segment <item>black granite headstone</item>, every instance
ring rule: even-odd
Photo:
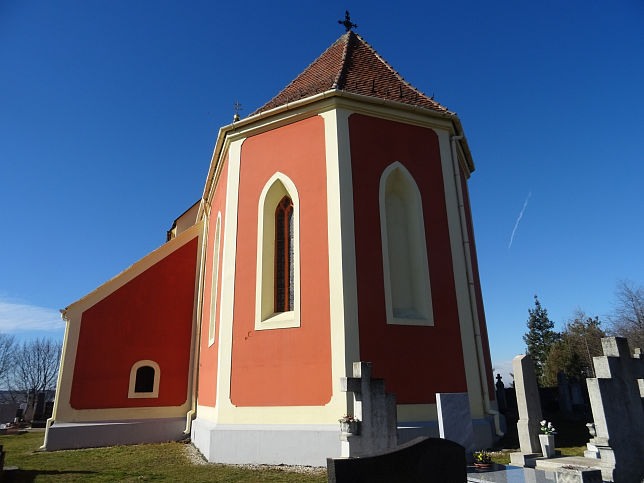
[[[373,483],[386,482],[409,483],[424,482],[461,483],[466,481],[466,460],[464,447],[454,442],[438,438],[420,437],[393,449],[356,458],[327,458],[328,483]]]

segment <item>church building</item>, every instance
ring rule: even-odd
[[[45,450],[178,440],[188,437],[209,461],[228,463],[272,463],[324,465],[326,457],[341,455],[339,418],[353,414],[353,395],[341,390],[341,378],[351,376],[354,361],[370,362],[375,377],[384,379],[387,392],[395,394],[399,443],[420,435],[438,436],[436,393],[468,393],[476,447],[488,447],[500,433],[467,186],[474,163],[458,116],[409,84],[349,25],[341,36],[282,91],[252,114],[220,129],[200,200],[174,222],[166,243],[61,312],[67,325],[53,417],[47,423]]]

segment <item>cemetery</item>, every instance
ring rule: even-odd
[[[589,355],[583,378],[570,377],[562,370],[545,374],[543,361],[524,336],[528,350],[512,359],[512,386],[493,370],[476,249],[468,184],[476,166],[459,116],[410,84],[359,35],[347,11],[342,26],[347,30],[281,91],[243,119],[237,103],[232,123],[220,128],[199,199],[172,223],[165,243],[61,311],[66,328],[55,395],[34,391],[21,414],[15,402],[0,409],[0,480],[19,481],[54,478],[89,481],[152,479],[164,481],[257,481],[543,483],[644,483],[644,355],[625,338],[601,334],[601,354]]]
[[[531,357],[519,354],[513,361],[515,384],[514,391],[506,391],[499,375],[497,382],[497,395],[501,412],[506,415],[504,427],[508,434],[515,434],[519,451],[509,452],[510,464],[482,463],[475,458],[477,451],[467,395],[456,393],[437,394],[438,420],[438,434],[434,437],[410,435],[396,420],[394,395],[385,391],[384,381],[372,378],[371,364],[363,362],[353,364],[353,376],[341,380],[342,389],[351,394],[354,402],[353,424],[340,424],[339,440],[342,444],[342,456],[327,458],[326,473],[323,468],[309,467],[297,473],[283,473],[287,481],[365,482],[370,481],[513,482],[598,482],[641,482],[644,477],[643,447],[639,432],[644,424],[643,386],[644,382],[644,362],[638,349],[631,356],[626,339],[611,337],[602,339],[604,355],[593,359],[596,377],[587,379],[587,394],[582,390],[581,401],[572,395],[576,393],[562,376],[557,390],[557,416],[577,421],[576,426],[582,425],[584,397],[590,408],[593,422],[585,425],[589,429],[584,456],[564,456],[558,450],[558,440],[565,437],[545,419]],[[25,463],[40,458],[39,467],[47,460],[51,464],[56,453],[36,452],[19,461],[11,452],[5,466],[7,481],[21,481]],[[8,435],[7,430],[1,430],[0,443],[12,447],[14,454],[22,451],[13,438],[31,438],[34,445],[41,441],[43,432]],[[177,458],[185,458],[187,444],[174,446],[152,445],[150,451],[177,453]],[[498,460],[500,445],[488,450]],[[232,468],[221,473],[223,479],[231,476],[227,471],[247,471]],[[208,465],[198,454],[192,460]],[[261,471],[278,471],[266,465]],[[549,410],[552,414],[552,404],[546,400]],[[507,425],[514,424],[516,432]],[[109,451],[120,451],[115,447]]]

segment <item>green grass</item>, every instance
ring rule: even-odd
[[[146,444],[131,446],[117,446],[105,448],[43,452],[38,450],[43,441],[44,432],[30,432],[19,435],[8,435],[0,436],[0,441],[6,453],[5,466],[16,466],[20,469],[6,473],[4,481],[13,482],[72,481],[148,481],[235,482],[327,482],[326,472],[320,471],[315,474],[302,474],[273,469],[250,470],[232,466],[212,464],[193,464],[186,455],[186,444],[180,443]]]
[[[506,465],[510,464],[510,453],[517,451],[519,449],[514,449],[510,450],[506,449],[501,450],[491,451],[490,454],[493,462]],[[586,450],[586,446],[556,447],[556,449],[560,451],[563,456],[583,456],[584,451]]]

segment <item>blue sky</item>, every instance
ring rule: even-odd
[[[239,99],[246,115],[276,94],[344,31],[336,22],[348,7],[361,35],[410,82],[460,115],[476,165],[470,188],[479,261],[493,359],[498,369],[525,348],[521,338],[536,293],[559,328],[577,307],[602,318],[611,312],[616,281],[625,278],[644,284],[643,238],[644,122],[644,5],[641,1],[447,2],[408,2],[395,7],[389,2],[299,2],[59,1],[5,1],[0,1],[0,207],[4,232],[0,244],[0,330],[24,339],[38,335],[63,336],[58,312],[163,243],[173,219],[200,197],[218,129],[232,120],[232,103]],[[528,201],[510,246],[511,235],[528,196]]]

